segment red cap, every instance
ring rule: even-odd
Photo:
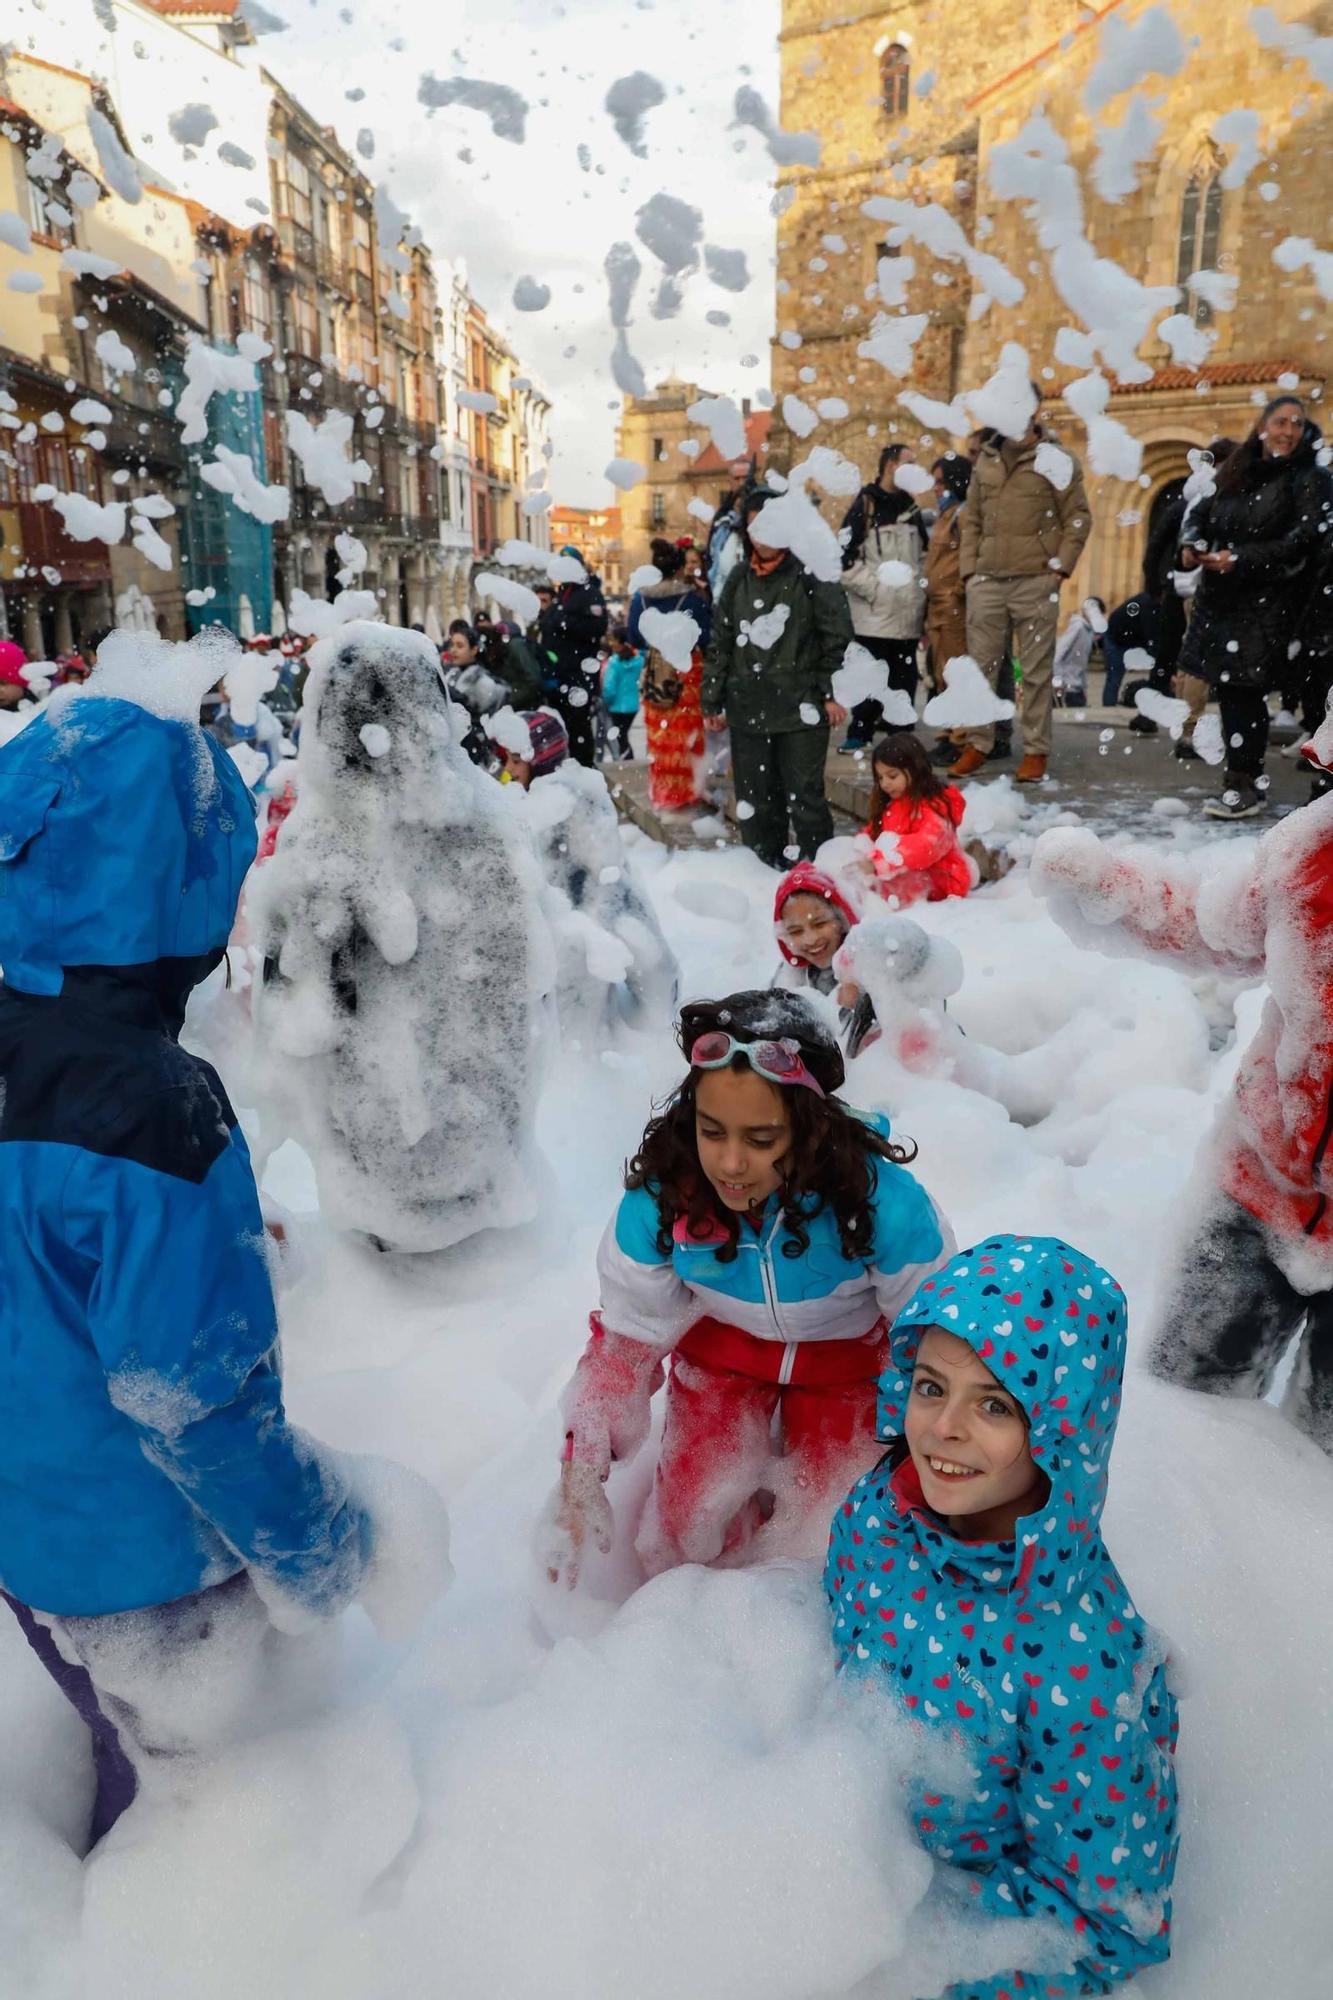
[[[776,890],[773,922],[780,927],[782,907],[790,897],[799,893],[814,894],[831,904],[844,918],[849,929],[858,923],[858,916],[832,877],[808,861],[802,861],[783,877]],[[789,948],[779,929],[778,940],[779,949],[789,964],[798,965],[807,963]]]

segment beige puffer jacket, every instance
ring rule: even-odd
[[[1037,437],[1024,441],[1002,440],[985,444],[979,454],[961,515],[960,568],[964,582],[976,574],[992,577],[1030,576],[1058,571],[1071,576],[1091,530],[1091,517],[1079,461],[1062,445],[1055,447],[1073,470],[1063,488],[1036,467],[1041,446],[1055,446],[1039,429]]]

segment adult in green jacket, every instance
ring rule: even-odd
[[[854,632],[842,584],[821,582],[808,573],[796,556],[753,540],[749,520],[775,495],[758,488],[745,501],[741,522],[744,556],[728,576],[716,605],[703,679],[702,702],[706,729],[730,726],[734,783],[742,840],[770,866],[782,870],[796,857],[809,859],[834,830],[823,781],[831,726],[846,721],[846,710],[833,699],[832,674],[840,667]]]

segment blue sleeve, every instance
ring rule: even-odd
[[[874,1230],[872,1254],[875,1285],[881,1311],[891,1325],[918,1287],[955,1251],[953,1233],[925,1189],[907,1168],[878,1158],[874,1166]],[[867,1121],[887,1136],[887,1118],[873,1113]]]
[[[627,630],[631,644],[637,647],[642,644],[639,623],[643,605],[642,592],[635,591],[631,599],[627,623]]]
[[[1057,1767],[1040,1735],[1047,1711],[1025,1715],[1016,1799],[1024,1834],[1024,1848],[973,1874],[971,1886],[986,1915],[1054,1918],[1071,1929],[1073,1969],[1068,1975],[1025,1975],[1037,1995],[1103,1994],[1168,1957],[1172,1882],[1176,1857],[1175,1706],[1160,1665],[1152,1673],[1137,1717],[1124,1690],[1124,1673],[1109,1675],[1094,1663],[1093,1676],[1077,1682],[1066,1670],[1054,1687],[1061,1738],[1069,1744]],[[944,2000],[995,2000],[1014,1985],[1013,1974],[980,1984],[966,1982],[950,1989]],[[1070,1811],[1071,1796],[1089,1809]]]
[[[277,1353],[277,1324],[256,1190],[244,1141],[237,1131],[197,1182],[121,1158],[88,1153],[77,1158],[65,1191],[71,1235],[97,1264],[88,1304],[89,1325],[113,1405],[139,1427],[146,1455],[173,1481],[253,1572],[313,1611],[333,1613],[355,1593],[368,1549],[369,1523],[349,1499],[338,1476],[285,1417]]]
[[[711,602],[700,593],[690,593],[683,606],[696,621],[699,627],[700,636],[696,644],[706,654],[710,642],[713,610]]]

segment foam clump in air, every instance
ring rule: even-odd
[[[333,1223],[402,1250],[442,1249],[480,1230],[527,1221],[533,1212],[532,1120],[554,963],[535,859],[500,790],[462,751],[429,639],[396,628],[354,621],[313,647],[298,765],[299,797],[271,863],[256,878],[249,905],[254,935],[271,968],[255,1002],[258,1040],[270,1063],[273,1094],[314,1163],[322,1205]],[[368,725],[388,730],[390,747],[375,755],[362,735]]]
[[[996,695],[978,664],[970,655],[962,654],[948,661],[944,668],[945,689],[926,703],[922,719],[930,726],[942,728],[981,728],[998,721],[1011,719],[1015,712],[1015,704]]]

